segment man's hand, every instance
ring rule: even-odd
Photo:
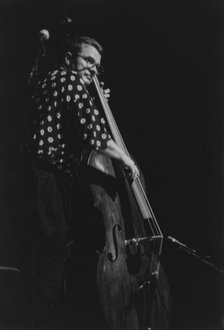
[[[104,88],[104,82],[100,82],[100,86],[103,91],[104,97],[106,98],[107,102],[110,97],[110,89],[109,88],[105,89]]]
[[[140,174],[139,170],[135,163],[115,142],[111,139],[112,140],[109,140],[106,148],[100,151],[102,152],[102,153],[107,155],[113,159],[117,159],[118,160],[123,164],[124,168],[128,170],[130,173],[130,175],[134,181]]]
[[[138,170],[138,168],[134,162],[130,157],[125,155],[122,160],[123,160],[124,167],[130,171],[130,174],[133,180],[138,179],[136,178],[140,176],[139,168]]]

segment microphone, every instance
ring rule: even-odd
[[[49,40],[50,36],[50,34],[48,30],[44,29],[42,29],[41,31],[40,29],[39,36],[41,41],[45,40]]]
[[[196,251],[190,248],[186,245],[182,243],[173,237],[172,236],[168,236],[167,239],[180,246],[181,247],[182,247],[191,251],[194,253],[196,253]]]
[[[44,29],[43,29],[39,31],[39,35],[41,46],[41,50],[42,48],[43,55],[46,55],[46,49],[44,45],[44,41],[49,40],[50,36],[50,34],[48,30]]]
[[[182,243],[176,239],[170,236],[168,236],[167,239],[171,241],[171,242],[176,244],[186,252],[192,255],[196,258],[208,265],[210,266],[221,273],[224,274],[224,270],[218,267],[212,262],[209,260],[213,259],[215,259],[210,256],[203,256],[198,253],[197,252],[197,251],[192,249],[186,245]]]

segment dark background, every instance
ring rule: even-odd
[[[0,5],[0,158],[0,265],[17,267],[21,272],[19,276],[13,271],[0,270],[0,324],[24,327],[29,317],[30,271],[30,254],[28,240],[30,219],[33,208],[29,170],[20,156],[20,148],[23,132],[22,120],[27,108],[27,94],[26,81],[40,46],[38,35],[39,30],[44,28],[50,30],[51,38],[46,42],[47,56],[40,61],[40,70],[44,71],[54,66],[57,56],[57,39],[61,31],[61,15],[65,12],[73,21],[69,28],[73,33],[95,37],[104,47],[105,86],[111,89],[110,105],[127,146],[140,165],[146,180],[148,196],[164,236],[171,235],[204,255],[212,256],[216,265],[224,268],[223,248],[224,242],[222,194],[223,182],[222,148],[223,90],[224,1],[175,0],[131,1],[75,0],[1,1]],[[173,303],[172,329],[221,329],[223,309],[223,275],[165,240],[162,260],[170,286]]]

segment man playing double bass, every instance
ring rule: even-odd
[[[65,291],[65,261],[67,254],[68,240],[70,228],[82,221],[82,216],[76,211],[76,203],[73,199],[73,190],[82,168],[86,166],[87,156],[93,149],[105,156],[116,160],[128,169],[134,181],[139,175],[139,171],[133,160],[115,143],[106,127],[105,119],[100,110],[95,104],[89,90],[94,75],[99,75],[101,70],[102,46],[95,40],[88,37],[80,37],[67,40],[63,63],[56,69],[47,73],[41,80],[37,82],[32,95],[33,113],[32,132],[30,140],[30,150],[34,167],[34,173],[36,192],[37,217],[34,225],[33,248],[33,328],[56,326],[51,321],[50,314],[54,315],[54,309],[62,302]],[[81,227],[80,226],[73,239],[77,251],[76,238],[81,235],[85,236],[85,233],[79,231]],[[82,246],[78,245],[78,254],[82,253]],[[84,297],[83,295],[82,300],[88,300],[88,291]],[[80,276],[76,288],[81,285]],[[74,309],[74,313],[80,312]],[[88,310],[85,317],[88,318]]]

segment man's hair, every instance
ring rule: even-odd
[[[76,55],[81,51],[83,44],[88,45],[90,45],[96,48],[101,55],[102,55],[103,51],[103,47],[94,39],[86,36],[80,36],[74,39],[73,39],[69,36],[67,36],[65,42],[65,52],[70,51],[74,57]]]

